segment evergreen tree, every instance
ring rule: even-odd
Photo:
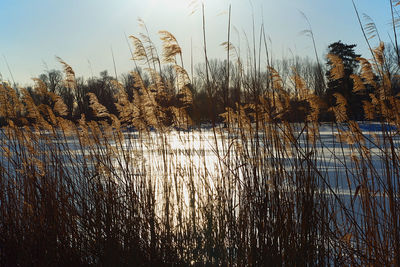
[[[353,92],[353,81],[350,76],[355,73],[359,65],[357,59],[360,55],[355,53],[354,48],[357,46],[354,44],[348,45],[339,41],[329,45],[328,50],[329,48],[328,54],[330,54],[338,57],[342,60],[343,64],[343,70],[342,77],[338,79],[335,78],[332,72],[334,65],[332,61],[327,57],[327,65],[328,69],[326,73],[327,81],[328,81],[327,86],[326,100],[329,106],[332,106],[336,104],[336,100],[333,96],[334,93],[339,93],[344,96],[347,101],[349,114],[349,118],[359,120],[363,118],[362,109],[362,104],[358,95]]]

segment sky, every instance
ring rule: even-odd
[[[161,50],[158,31],[166,30],[174,34],[182,48],[185,68],[190,69],[190,58],[192,50],[194,64],[203,62],[202,22],[201,3],[204,3],[205,12],[208,58],[225,58],[226,53],[220,44],[227,40],[228,9],[231,4],[231,42],[243,51],[246,46],[246,37],[252,43],[252,26],[253,16],[256,33],[260,31],[260,26],[264,24],[274,58],[299,56],[304,57],[313,57],[313,47],[310,37],[300,33],[309,27],[301,12],[305,14],[310,22],[315,37],[318,54],[321,58],[326,54],[328,45],[339,40],[348,44],[353,43],[357,44],[356,51],[368,59],[370,56],[354,11],[351,0],[228,0],[199,0],[192,4],[193,0],[31,0],[0,0],[0,73],[4,80],[12,81],[12,77],[22,87],[33,83],[31,79],[50,69],[62,69],[55,56],[60,57],[73,68],[77,76],[87,77],[98,76],[101,71],[108,70],[110,74],[114,73],[112,53],[113,52],[118,75],[132,71],[134,66],[125,36],[136,35],[144,30],[138,25],[138,17],[145,21],[151,38]],[[387,42],[391,33],[389,1],[375,0],[354,0],[361,15],[365,13],[374,20],[382,38]],[[372,40],[373,45],[377,45],[377,40]]]

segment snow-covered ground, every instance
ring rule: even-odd
[[[236,128],[229,132],[224,127],[219,127],[215,132],[208,127],[187,131],[173,131],[163,134],[153,131],[143,135],[133,131],[124,131],[124,140],[121,144],[110,140],[108,152],[112,162],[99,162],[109,169],[113,169],[112,175],[116,182],[124,182],[124,174],[128,170],[134,176],[151,177],[159,194],[163,194],[163,184],[166,178],[171,183],[179,182],[182,186],[181,190],[186,193],[190,178],[195,178],[202,189],[214,190],[216,181],[223,176],[228,177],[234,177],[239,180],[245,179],[244,171],[246,162],[241,157],[244,148],[250,151],[245,153],[252,157],[261,157],[258,168],[266,168],[263,179],[270,179],[268,173],[273,173],[278,167],[271,162],[278,162],[285,168],[285,172],[295,180],[299,164],[311,166],[311,173],[318,180],[322,190],[328,194],[334,194],[347,202],[354,198],[355,193],[364,185],[382,193],[376,197],[387,197],[383,193],[385,186],[385,181],[390,173],[392,179],[397,179],[395,169],[387,159],[394,156],[399,156],[400,139],[396,129],[392,126],[376,123],[360,122],[359,126],[365,139],[364,145],[371,157],[365,157],[365,152],[358,144],[352,145],[338,141],[339,128],[343,132],[349,128],[346,124],[336,125],[325,123],[319,126],[319,137],[315,147],[309,144],[303,130],[303,124],[292,124],[297,140],[296,147],[291,147],[296,151],[292,157],[289,153],[281,154],[268,144],[269,140],[260,132],[261,140],[258,145],[261,150],[257,153],[251,145],[251,137],[245,144]],[[64,162],[64,166],[70,166],[72,175],[79,175],[81,166],[93,170],[99,167],[98,163],[92,160],[86,161],[87,157],[96,158],[105,154],[104,146],[90,149],[81,146],[77,138],[68,137],[53,140],[49,146],[48,141],[37,141],[34,148],[57,154]],[[7,147],[13,160],[9,161],[5,158],[4,149],[1,159],[2,166],[12,175],[15,164],[19,162],[18,157],[21,148],[14,147],[3,137],[2,146]],[[393,150],[389,151],[390,144],[384,144],[385,139],[384,133],[391,135],[392,146]],[[281,187],[290,190],[292,184],[288,182]],[[38,156],[38,160],[47,161],[46,157]],[[309,156],[312,162],[305,161],[305,155]],[[50,136],[43,132],[42,136]],[[51,162],[45,163],[51,166]]]

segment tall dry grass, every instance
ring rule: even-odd
[[[192,129],[189,109],[192,104],[189,76],[175,58],[181,58],[181,48],[172,34],[162,30],[161,38],[164,43],[163,61],[174,66],[177,78],[175,89],[179,101],[172,105],[160,105],[171,97],[157,68],[161,60],[148,34],[132,38],[135,50],[133,54],[138,62],[147,65],[151,83],[146,87],[139,73],[133,73],[137,89],[131,102],[121,85],[115,80],[118,117],[109,113],[93,93],[89,95],[91,107],[99,120],[87,122],[84,116],[76,123],[64,119],[66,108],[59,96],[49,92],[44,84],[37,80],[36,91],[49,101],[37,107],[27,90],[21,90],[21,97],[6,84],[0,85],[0,115],[8,120],[8,125],[2,129],[0,167],[0,266],[142,266],[151,265],[244,266],[327,266],[331,265],[378,266],[400,265],[399,214],[399,164],[398,131],[400,127],[399,98],[391,93],[390,79],[384,69],[383,45],[375,49],[378,65],[359,58],[362,68],[361,76],[353,76],[356,92],[363,95],[366,84],[375,88],[363,106],[368,119],[379,118],[382,130],[379,136],[364,133],[357,122],[349,120],[346,98],[336,93],[337,104],[331,109],[337,121],[329,126],[332,134],[321,133],[319,119],[321,100],[294,71],[292,80],[295,87],[285,87],[279,74],[272,66],[268,66],[268,88],[261,88],[259,64],[252,64],[250,80],[239,80],[242,87],[250,86],[251,102],[239,103],[222,114],[225,126],[213,122],[212,130]],[[303,123],[290,123],[290,114],[296,111],[293,103],[301,103],[305,115]],[[334,64],[333,79],[341,79],[343,73],[341,60],[331,55],[330,59]],[[66,71],[66,85],[75,88],[75,75],[71,67],[60,59]],[[237,68],[244,72],[240,55],[236,54]],[[176,148],[170,136],[176,136],[181,147]],[[207,88],[214,83],[207,73]],[[126,126],[133,125],[138,131],[127,131]],[[228,41],[228,52],[235,48]],[[175,132],[174,127],[189,130]],[[377,75],[381,79],[371,79],[371,75]],[[215,160],[208,161],[210,152]],[[213,151],[206,151],[209,143]]]

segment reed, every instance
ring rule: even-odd
[[[161,31],[164,63],[172,65],[177,78],[172,91],[163,74],[158,53],[148,35],[131,36],[134,48],[132,54],[138,65],[147,65],[150,79],[147,84],[139,72],[133,73],[136,88],[131,99],[120,83],[114,81],[117,116],[109,112],[93,92],[87,95],[95,119],[87,121],[85,116],[74,122],[67,119],[67,109],[60,96],[48,91],[46,85],[37,80],[36,92],[45,100],[38,106],[27,90],[21,90],[21,97],[7,84],[0,84],[0,115],[8,120],[1,132],[0,174],[0,266],[181,266],[245,265],[264,266],[329,266],[334,265],[375,266],[396,266],[400,264],[399,194],[400,180],[398,136],[400,99],[394,93],[384,68],[383,45],[375,50],[375,64],[359,57],[362,68],[360,76],[354,75],[354,92],[366,94],[365,86],[373,87],[363,105],[368,119],[379,118],[381,130],[379,137],[361,130],[359,123],[349,119],[346,100],[340,93],[335,94],[337,104],[331,108],[336,120],[330,124],[320,123],[321,99],[294,70],[291,88],[271,65],[268,69],[268,82],[262,82],[260,64],[256,64],[257,50],[254,43],[249,75],[235,76],[227,70],[224,86],[235,85],[239,86],[240,102],[228,107],[213,124],[212,129],[194,128],[191,113],[193,98],[189,76],[183,67],[181,49],[175,37],[167,31]],[[339,80],[343,75],[343,64],[338,56],[328,55],[334,66],[331,77]],[[66,73],[66,86],[75,90],[77,86],[74,72],[70,66],[60,59]],[[243,70],[240,53],[236,53],[236,63],[229,62],[230,52],[236,50],[227,37],[228,68]],[[206,87],[210,97],[216,80],[210,75],[205,38],[204,47],[206,63]],[[289,118],[301,105],[304,114],[303,121],[295,123]],[[331,133],[321,132],[320,128],[328,126]],[[375,73],[384,79],[371,79]]]

